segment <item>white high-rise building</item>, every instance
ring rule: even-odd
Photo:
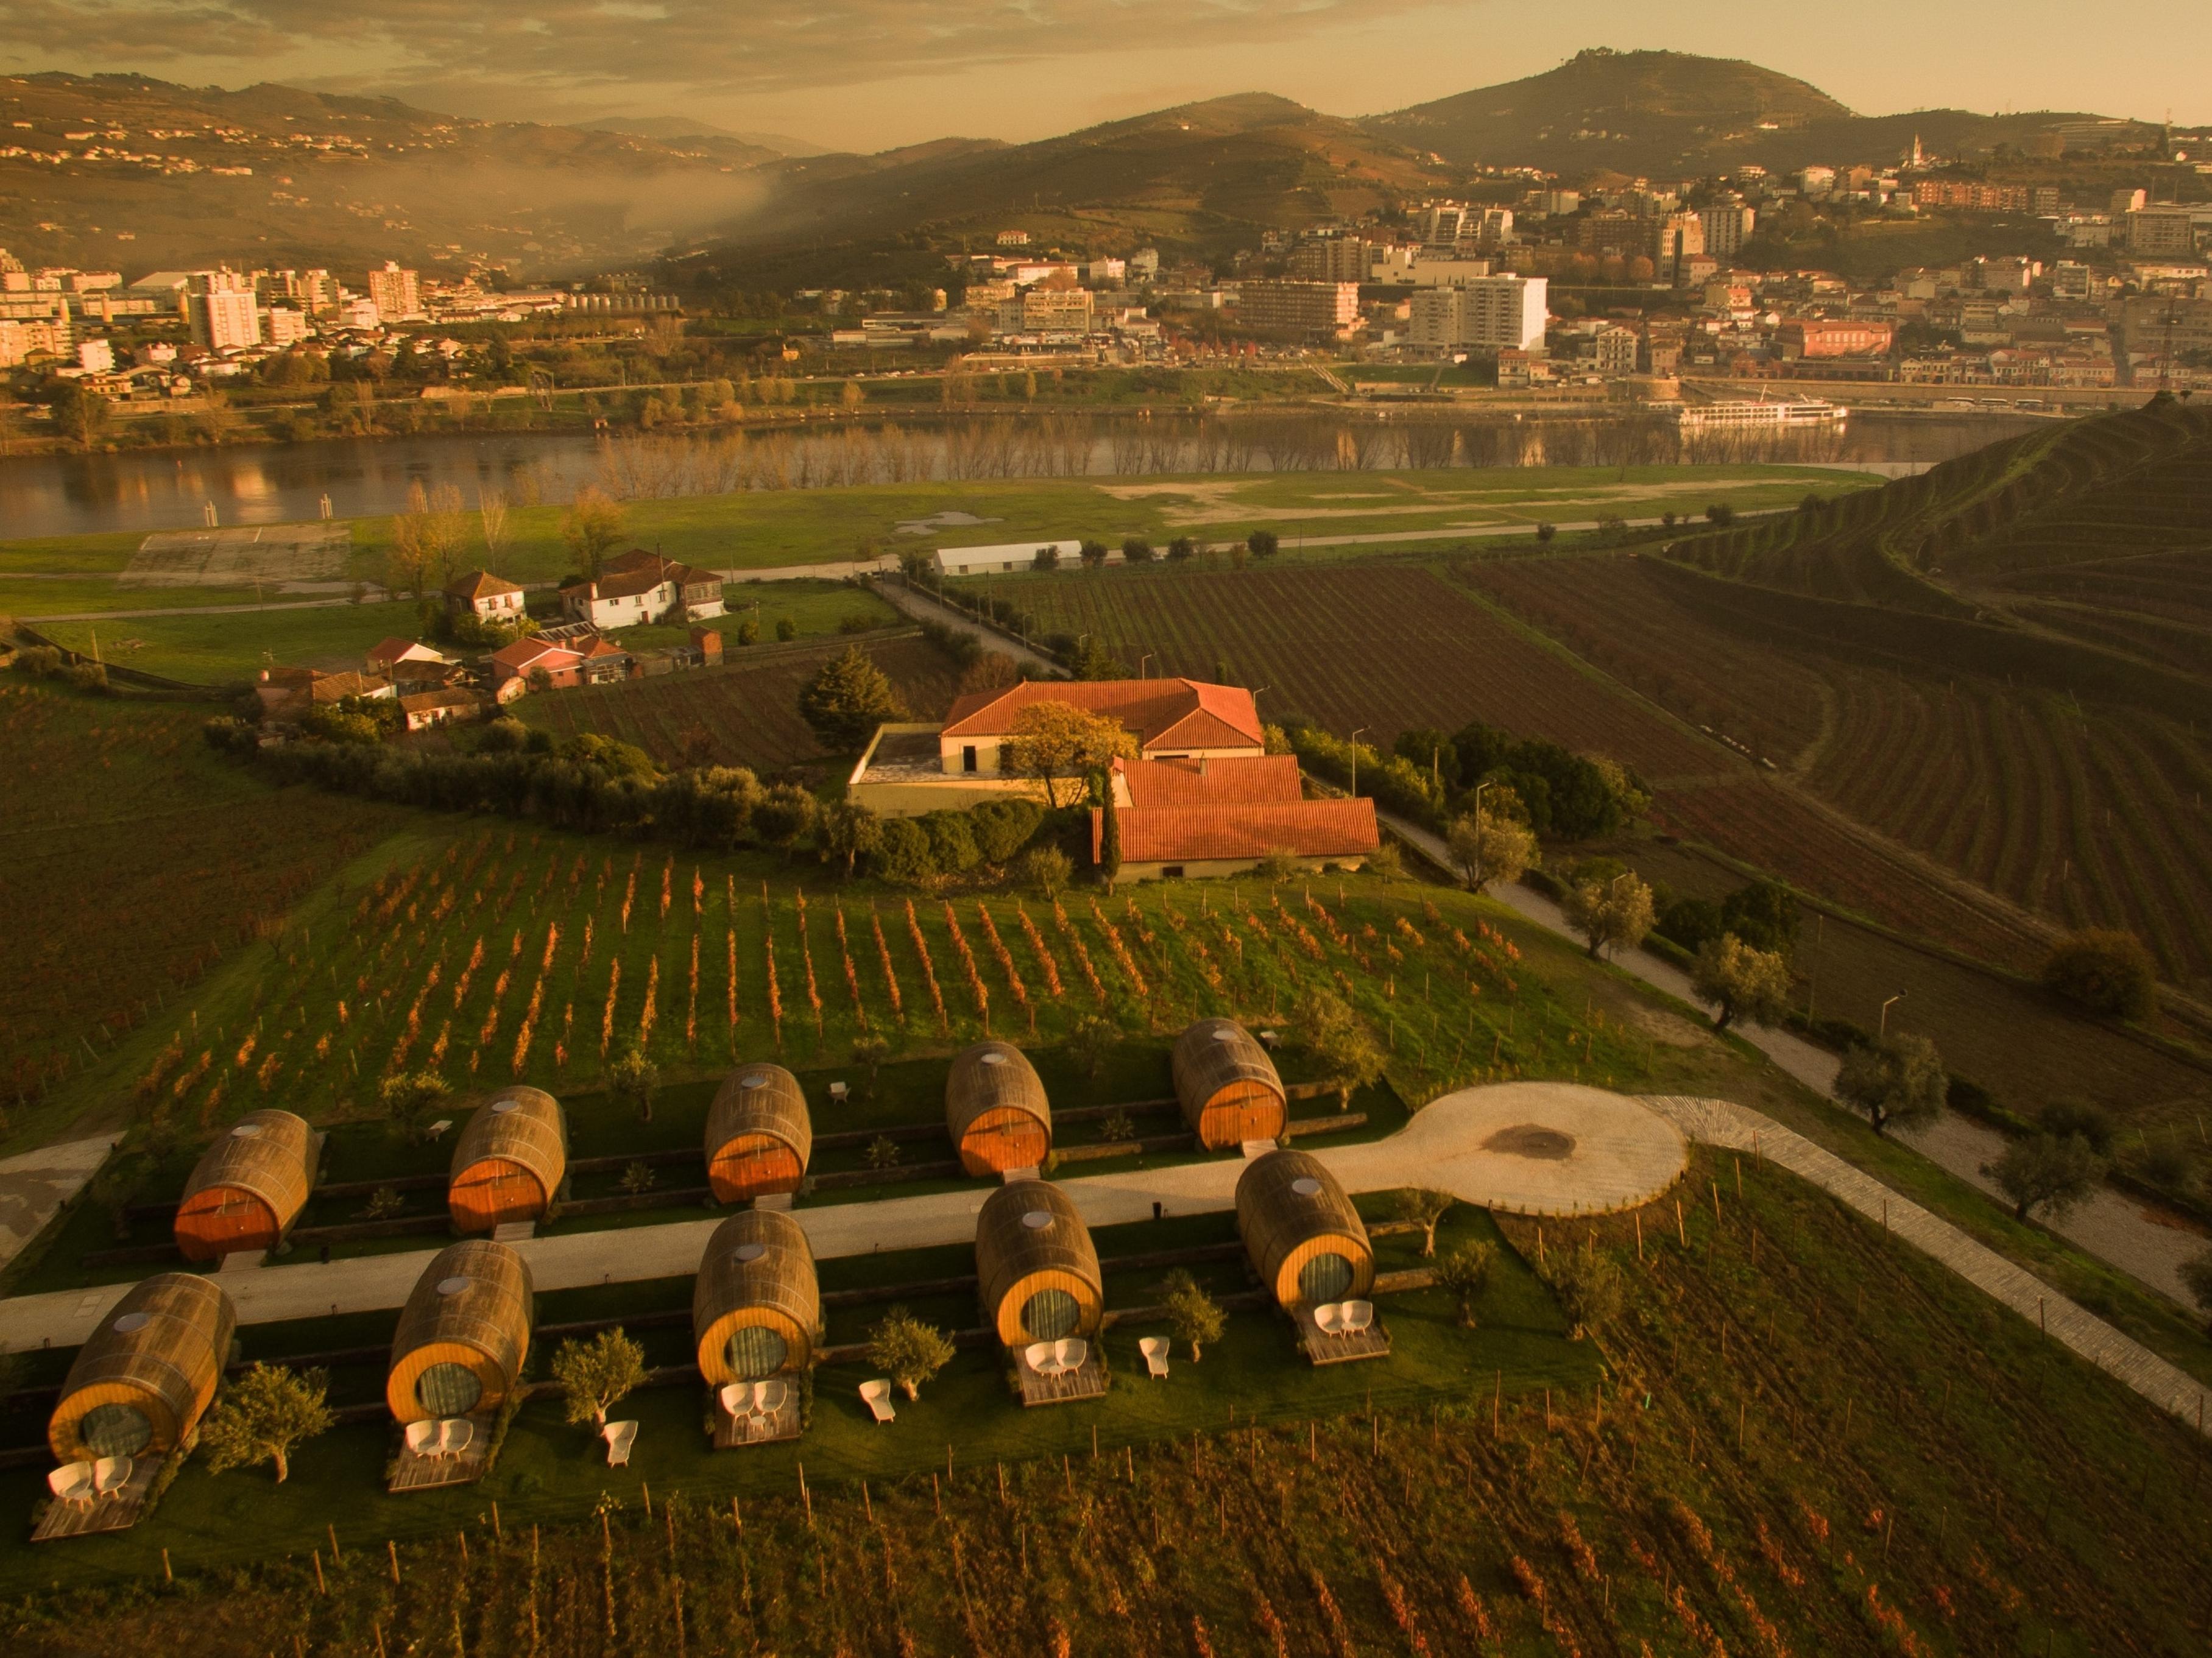
[[[1547,278],[1509,275],[1473,276],[1456,285],[1419,289],[1412,298],[1408,341],[1416,347],[1447,351],[1473,349],[1484,351],[1534,349],[1542,346],[1547,319]]]
[[[214,351],[255,346],[261,343],[259,312],[252,279],[234,271],[193,272],[188,278],[182,295],[186,319],[195,341]]]
[[[395,262],[386,261],[381,270],[372,270],[368,276],[368,296],[376,306],[380,317],[395,320],[420,314],[418,276],[415,270],[398,267]]]
[[[1702,210],[1698,215],[1703,227],[1703,252],[1725,264],[1735,259],[1743,246],[1754,234],[1757,216],[1755,209],[1738,203]]]

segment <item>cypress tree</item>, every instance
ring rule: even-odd
[[[1103,879],[1110,892],[1118,878],[1121,864],[1121,853],[1117,808],[1109,775],[1104,793],[1101,837],[1098,861]]]

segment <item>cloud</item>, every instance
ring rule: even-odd
[[[471,80],[570,96],[647,88],[694,94],[759,94],[1138,48],[1237,45],[1285,39],[1437,4],[1437,0],[819,0],[818,4],[734,6],[722,0],[380,0],[372,7],[330,4],[328,0],[12,0],[0,10],[0,59],[48,61],[110,68],[234,63],[251,79],[278,63],[325,86],[378,91],[394,85]]]

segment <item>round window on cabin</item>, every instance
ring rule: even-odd
[[[262,1125],[248,1123],[240,1123],[231,1132],[234,1138],[249,1139],[258,1137],[263,1131]]]
[[[80,1420],[77,1431],[81,1443],[96,1457],[135,1455],[143,1451],[152,1441],[153,1429],[150,1421],[138,1407],[117,1402],[97,1406]]]
[[[1292,1181],[1291,1189],[1293,1193],[1302,1197],[1310,1198],[1319,1196],[1323,1189],[1321,1182],[1313,1177],[1306,1176]]]
[[[981,1055],[981,1062],[986,1065],[996,1066],[1004,1065],[1006,1061],[1006,1056],[1000,1053],[994,1051]]]
[[[1065,1289],[1049,1288],[1035,1292],[1024,1304],[1020,1323],[1030,1340],[1055,1340],[1068,1336],[1077,1328],[1080,1311],[1075,1297]]]
[[[432,1365],[422,1373],[416,1384],[416,1396],[422,1407],[441,1418],[467,1415],[480,1400],[483,1388],[480,1378],[465,1365],[449,1362]]]
[[[1215,1029],[1212,1034],[1212,1039],[1221,1043],[1233,1043],[1237,1041],[1239,1033],[1232,1029],[1225,1027]]]
[[[118,1333],[132,1334],[147,1327],[151,1321],[150,1316],[143,1312],[131,1312],[118,1317],[113,1322],[112,1327]]]
[[[1352,1262],[1342,1254],[1329,1252],[1311,1257],[1299,1268],[1298,1288],[1301,1300],[1308,1305],[1338,1301],[1348,1294],[1355,1279]]]
[[[738,1380],[757,1381],[774,1376],[783,1369],[789,1351],[783,1336],[764,1325],[740,1327],[731,1335],[726,1345],[726,1358],[732,1375]]]
[[[744,1077],[740,1079],[739,1087],[744,1090],[757,1090],[767,1085],[769,1079],[766,1075],[757,1073]]]

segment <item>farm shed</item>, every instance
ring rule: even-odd
[[[507,1246],[486,1240],[465,1240],[438,1253],[418,1278],[400,1314],[392,1345],[386,1397],[393,1417],[403,1424],[495,1410],[518,1382],[527,1354],[534,1317],[532,1278],[522,1255]]]
[[[49,1443],[57,1460],[64,1463],[119,1455],[165,1455],[191,1433],[216,1393],[231,1349],[237,1315],[225,1291],[207,1277],[166,1272],[146,1279],[130,1289],[87,1339],[71,1365],[49,1424]]]
[[[979,1176],[1040,1167],[1051,1147],[1051,1111],[1041,1079],[1021,1050],[1004,1042],[987,1041],[963,1050],[953,1060],[945,1084],[947,1127],[967,1173]]]
[[[552,1096],[534,1088],[516,1086],[500,1090],[472,1115],[457,1139],[451,1167],[447,1206],[456,1230],[465,1233],[488,1232],[504,1224],[536,1220],[545,1216],[565,1176],[567,1152],[565,1121],[561,1106]]]
[[[1103,1285],[1097,1255],[1085,1224],[1073,1203],[1056,1185],[1040,1180],[1018,1180],[999,1188],[985,1201],[978,1215],[975,1249],[981,1304],[987,1321],[1008,1347],[1094,1334],[1103,1313]]]
[[[1273,1141],[1282,1134],[1287,1120],[1286,1096],[1278,1072],[1266,1049],[1237,1021],[1210,1017],[1194,1023],[1179,1035],[1172,1052],[1171,1070],[1183,1116],[1205,1149],[1212,1150],[1255,1140]]]
[[[812,1145],[811,1118],[803,1090],[794,1075],[778,1065],[763,1062],[747,1065],[730,1073],[720,1087],[708,1114],[705,1140],[709,1179],[716,1201],[725,1203],[797,1190],[805,1175]]]
[[[198,1160],[186,1182],[173,1224],[177,1248],[188,1261],[208,1262],[234,1252],[256,1253],[276,1247],[304,1207],[313,1185],[320,1139],[301,1116],[280,1109],[264,1109],[248,1114],[218,1139]]]
[[[804,1230],[787,1214],[777,1211],[748,1210],[735,1213],[716,1228],[707,1246],[695,1283],[692,1316],[699,1369],[710,1386],[759,1380],[807,1368],[822,1325],[815,1262]]]
[[[1278,1150],[1252,1160],[1238,1181],[1235,1195],[1238,1230],[1254,1269],[1279,1305],[1294,1309],[1370,1294],[1375,1274],[1373,1251],[1363,1224],[1340,1183],[1316,1157],[1297,1151]]]

